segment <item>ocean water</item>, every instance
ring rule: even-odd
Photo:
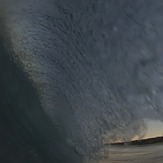
[[[159,144],[148,145],[134,146],[136,145],[130,146],[129,145],[123,146],[110,146],[109,149],[109,159],[105,160],[102,160],[98,163],[163,163],[163,143],[159,143]]]
[[[163,93],[163,75],[162,71],[163,65],[162,49],[163,37],[162,18],[161,1],[157,3],[151,1],[149,4],[145,2],[141,3],[136,0],[133,4],[128,1],[111,1],[107,0],[98,4],[92,1],[83,1],[77,2],[73,0],[69,3],[64,0],[58,4],[58,0],[54,1],[51,6],[51,1],[28,1],[23,0],[19,5],[13,2],[13,7],[6,9],[10,12],[2,19],[7,20],[0,24],[0,26],[8,27],[6,33],[0,32],[0,39],[2,34],[2,41],[0,40],[0,100],[0,123],[4,132],[0,132],[0,139],[4,144],[0,145],[1,151],[0,162],[15,163],[19,162],[26,163],[32,162],[39,163],[83,163],[82,158],[91,151],[100,146],[101,139],[106,138],[104,142],[108,140],[116,141],[126,138],[130,139],[136,136],[139,138],[156,136],[152,134],[162,134],[163,126],[160,122],[156,123],[152,122],[145,123],[144,119],[156,120],[163,121],[162,97]],[[163,144],[154,144],[156,145],[136,146],[109,146],[108,157],[97,162],[102,163],[163,163]],[[3,35],[9,33],[7,37],[4,42]],[[11,48],[7,43],[12,43]],[[38,9],[43,12],[37,13]],[[34,157],[29,161],[28,159]]]

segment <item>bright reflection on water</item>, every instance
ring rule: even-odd
[[[147,144],[149,143],[144,143],[137,145],[131,145],[127,144],[123,145],[108,145],[109,150],[108,151],[108,158],[106,159],[100,160],[98,163],[141,163],[163,163],[163,142],[156,142],[158,143]],[[152,138],[161,137],[163,136],[163,124],[162,122],[158,120],[154,120],[144,119],[147,129],[147,133],[146,134],[142,139],[148,139]],[[131,140],[138,140],[138,137],[135,137]]]
[[[163,163],[163,143],[159,144],[150,145],[136,146],[111,146],[109,149],[109,159],[104,161],[100,161],[99,163],[134,163]]]

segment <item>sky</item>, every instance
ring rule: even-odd
[[[147,126],[147,133],[143,139],[151,138],[156,137],[163,136],[163,122],[162,122],[158,120],[151,120],[145,119],[145,122]],[[132,139],[133,140],[135,140],[139,138],[137,136]]]
[[[159,136],[163,136],[163,123],[162,122],[157,120],[157,121],[152,120],[148,120],[147,123],[148,131],[145,137],[146,138],[155,137]]]

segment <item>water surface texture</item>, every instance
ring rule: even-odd
[[[110,158],[106,161],[102,161],[99,163],[151,163],[155,162],[156,163],[162,163],[163,161],[163,153],[162,155],[163,148],[163,144],[161,143],[159,144],[152,145],[134,146],[124,146],[110,147],[109,153]]]
[[[94,163],[102,161],[108,162],[141,162],[143,158],[151,162],[163,162],[160,151],[162,151],[161,139],[156,138],[163,135],[163,29],[163,0],[156,0],[40,0],[0,0],[0,132],[0,149],[0,162],[15,163],[37,162],[50,163]],[[126,142],[123,144],[132,144],[131,140],[140,140],[150,138],[150,136],[157,139],[152,139],[152,144],[146,140],[146,144],[122,146],[113,146],[113,143],[120,142]]]

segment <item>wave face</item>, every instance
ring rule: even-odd
[[[17,0],[13,2],[12,0],[0,0],[0,25],[1,29],[0,36],[0,96],[2,100],[0,103],[0,118],[4,135],[2,134],[2,139],[7,135],[8,139],[5,144],[10,147],[12,152],[15,147],[19,152],[21,148],[33,158],[43,162],[72,163],[82,163],[99,162],[101,159],[109,157],[109,149],[106,144],[118,141],[127,141],[131,140],[136,136],[140,139],[146,135],[148,128],[144,120],[147,119],[163,121],[162,96],[163,86],[162,82],[163,76],[162,72],[163,66],[162,47],[163,39],[163,1],[154,2],[154,0],[132,2],[129,0],[106,0],[102,1],[94,0],[86,0],[82,1],[70,0],[28,0]]]

